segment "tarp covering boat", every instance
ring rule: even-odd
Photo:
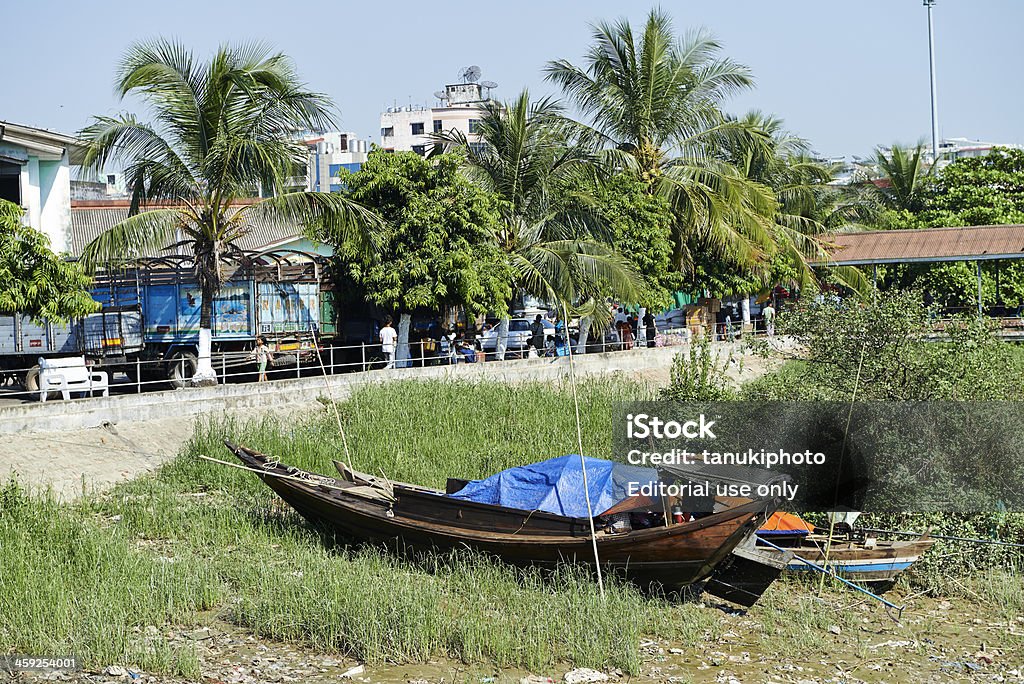
[[[449,496],[459,499],[531,511],[537,510],[570,517],[587,518],[587,504],[584,494],[582,465],[579,455],[566,455],[524,466],[510,468],[482,480],[471,481],[464,488]],[[629,496],[629,483],[635,483],[639,486],[659,482],[656,469],[633,466],[602,459],[586,457],[586,467],[593,515],[599,515]]]
[[[776,511],[757,532],[758,535],[806,535],[814,532],[814,526],[808,523],[798,516],[794,514]]]

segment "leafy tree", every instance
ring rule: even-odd
[[[63,322],[95,311],[100,307],[91,297],[88,290],[91,280],[77,264],[63,260],[51,250],[47,236],[22,224],[23,209],[8,201],[0,199],[0,313],[7,314],[20,313],[52,321]]]
[[[459,130],[434,136],[441,145],[457,148],[465,157],[465,172],[479,186],[501,197],[501,223],[493,238],[505,260],[514,288],[547,300],[574,307],[583,315],[605,314],[601,296],[609,292],[626,299],[634,298],[637,278],[624,259],[611,248],[606,224],[595,210],[591,192],[597,179],[593,155],[567,138],[561,107],[548,98],[532,103],[526,89],[512,103],[486,103],[477,128],[484,145],[472,145]],[[498,334],[498,358],[503,358],[508,332],[508,316],[503,316]],[[580,347],[584,349],[587,325],[581,322]]]
[[[705,32],[693,32],[677,40],[669,16],[655,8],[638,36],[626,20],[593,26],[593,42],[582,69],[566,60],[550,61],[546,69],[548,79],[558,84],[586,119],[578,124],[584,136],[606,149],[613,162],[634,173],[649,185],[649,192],[665,197],[673,212],[674,266],[689,271],[703,250],[747,267],[759,262],[772,242],[772,225],[777,203],[770,189],[749,179],[719,154],[723,140],[744,138],[752,145],[767,144],[767,135],[723,114],[720,106],[728,97],[753,85],[749,69],[720,55],[721,45]]]
[[[918,291],[905,291],[881,295],[873,302],[851,299],[836,303],[805,303],[796,309],[779,315],[777,330],[792,337],[801,350],[798,363],[784,375],[752,383],[744,388],[748,399],[825,400],[850,401],[856,388],[857,399],[902,401],[925,400],[998,400],[1019,399],[1024,376],[1024,357],[1016,353],[1014,346],[995,337],[984,321],[968,316],[947,327],[948,341],[933,341],[935,331]]]
[[[672,267],[672,214],[664,198],[648,193],[646,184],[632,175],[619,173],[600,184],[595,193],[598,210],[610,229],[613,248],[628,262],[639,276],[639,290],[635,304],[658,311],[669,305],[672,293],[688,286],[682,273]]]
[[[132,114],[98,117],[80,133],[86,147],[84,166],[95,171],[114,163],[122,163],[131,193],[130,217],[98,236],[86,248],[82,259],[88,264],[135,257],[166,249],[185,250],[191,255],[202,294],[198,364],[194,384],[216,384],[211,358],[212,303],[225,277],[223,259],[238,255],[237,240],[248,232],[251,219],[281,220],[303,226],[319,238],[351,236],[376,225],[372,214],[339,194],[285,191],[286,180],[296,166],[305,162],[305,148],[291,132],[332,126],[331,102],[323,95],[308,90],[299,79],[289,58],[257,44],[220,48],[208,63],[201,63],[181,43],[159,40],[133,44],[118,67],[116,85],[119,96],[137,95],[148,105],[155,122],[147,124]],[[261,190],[274,192],[276,196],[238,206],[238,199],[257,197]]]
[[[368,256],[357,241],[342,242],[335,253],[339,269],[361,287],[370,301],[400,314],[398,360],[409,358],[408,338],[411,313],[422,308],[434,310],[461,305],[476,313],[492,310],[503,312],[511,296],[509,268],[493,238],[500,225],[499,199],[473,184],[459,173],[461,157],[449,153],[428,160],[411,152],[392,154],[376,149],[359,171],[343,176],[349,200],[377,211],[387,224],[377,237],[375,253]]]
[[[1024,223],[1024,150],[998,149],[982,157],[959,159],[944,167],[935,179],[922,188],[913,207],[889,212],[886,218],[886,227],[907,228],[1010,224]],[[883,286],[928,290],[940,306],[973,308],[977,301],[977,276],[975,263],[950,263],[943,264],[902,265],[886,269]],[[1005,263],[984,262],[982,268],[982,300],[985,307],[1004,305],[1011,308],[1024,305],[1024,265],[1017,260]]]

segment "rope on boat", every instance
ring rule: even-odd
[[[592,508],[590,498],[588,478],[582,440],[582,432],[579,403],[577,391],[572,343],[568,328],[569,321],[567,305],[563,299],[562,305],[564,317],[563,322],[563,328],[570,372],[570,382],[573,396],[579,457],[581,462],[584,491],[590,528],[599,591],[602,601],[605,597],[603,578],[599,556]]]
[[[349,467],[353,467],[346,436],[335,399],[334,399],[331,385],[327,378],[327,374],[320,350],[320,344],[317,338],[315,330],[311,330],[314,346],[321,369],[328,395],[329,400],[336,418],[338,428],[342,439],[346,462]]]
[[[844,431],[836,474],[836,481],[834,491],[834,506],[837,502],[843,461],[854,407],[866,349],[866,340],[862,347],[850,403],[846,425]],[[835,529],[835,522],[830,519],[829,530],[824,553],[824,561],[827,566]],[[824,588],[824,577],[822,576],[818,591],[819,595]]]
[[[792,553],[792,549],[787,549],[779,546],[759,536],[757,541],[785,554],[791,554],[793,559],[807,565],[818,572],[822,573],[822,583],[826,575],[831,577],[837,580],[859,592],[863,593],[870,597],[875,599],[883,604],[889,609],[897,611],[897,616],[894,620],[898,623],[906,606],[899,606],[838,575],[838,574],[832,571],[798,555]]]

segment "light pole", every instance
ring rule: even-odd
[[[934,34],[932,14],[932,10],[935,4],[935,0],[923,0],[923,5],[927,8],[930,67],[931,124],[932,138],[933,165],[937,163],[939,159],[938,144],[938,124],[937,107],[936,84],[936,71],[934,45]]]

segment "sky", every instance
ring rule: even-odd
[[[462,67],[479,64],[485,79],[499,83],[492,96],[510,100],[525,87],[535,96],[558,93],[542,76],[546,61],[563,57],[579,65],[590,43],[591,22],[626,17],[638,27],[653,4],[607,0],[521,0],[501,3],[457,0],[438,2],[303,2],[194,0],[110,4],[47,0],[6,0],[3,12],[6,62],[0,76],[0,119],[71,133],[85,126],[93,115],[142,110],[136,101],[119,101],[112,88],[116,62],[133,41],[162,37],[177,38],[205,58],[223,42],[264,41],[292,57],[302,78],[315,90],[329,94],[340,110],[340,128],[379,143],[379,114],[387,105],[434,104],[432,93],[457,80]],[[739,114],[755,108],[782,118],[787,129],[809,140],[816,151],[826,156],[869,155],[875,146],[930,139],[927,15],[921,0],[760,0],[677,1],[660,4],[672,16],[677,32],[705,26],[723,43],[723,54],[752,68],[757,86],[727,102],[727,110]],[[938,0],[934,8],[940,136],[1024,144],[1024,90],[1020,86],[1024,55],[1019,28],[1024,24],[1024,3],[1019,0]]]

